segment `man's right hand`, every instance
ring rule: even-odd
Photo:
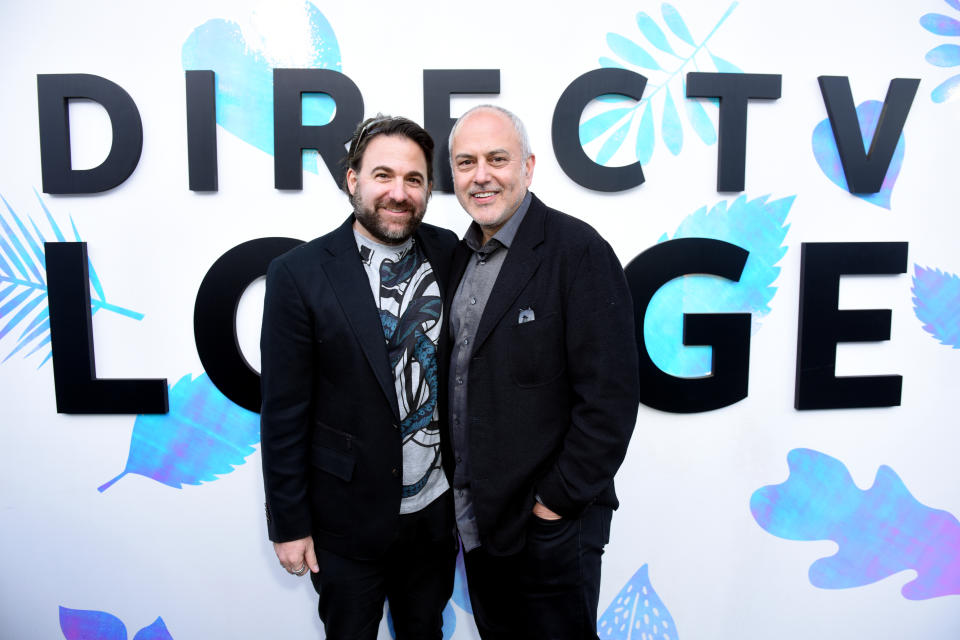
[[[274,542],[274,548],[281,565],[290,573],[294,575],[303,575],[308,567],[312,573],[319,573],[319,566],[317,561],[312,537],[308,536],[297,540],[279,543]]]

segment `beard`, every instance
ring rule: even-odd
[[[399,244],[411,237],[418,227],[425,214],[425,208],[418,209],[410,202],[399,203],[389,198],[382,198],[373,203],[372,207],[366,205],[363,200],[359,189],[351,198],[356,219],[373,237],[385,244]],[[411,214],[405,222],[387,221],[377,210],[381,208],[406,211]]]

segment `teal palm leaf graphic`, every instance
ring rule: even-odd
[[[82,241],[76,226],[70,218],[72,235],[69,239],[46,206],[39,194],[34,191],[50,230],[45,234],[32,217],[18,214],[4,196],[0,194],[3,206],[0,210],[0,342],[9,335],[16,336],[14,344],[2,359],[4,363],[19,352],[28,357],[40,352],[43,356],[38,368],[50,360],[50,331],[46,273],[43,246],[46,241]],[[142,314],[108,303],[102,284],[91,261],[89,268],[91,291],[91,312],[95,313],[102,309],[138,320],[144,318]]]
[[[662,23],[641,10],[636,16],[636,31],[629,36],[618,33],[607,33],[606,42],[613,55],[599,57],[600,67],[633,70],[649,79],[643,97],[638,102],[621,95],[606,95],[598,99],[604,106],[604,110],[580,124],[580,140],[587,152],[598,164],[606,165],[623,149],[620,155],[644,164],[648,163],[654,154],[658,140],[674,157],[683,151],[686,135],[693,134],[706,145],[714,145],[718,139],[715,124],[717,100],[704,101],[686,98],[685,75],[691,71],[741,72],[739,68],[708,50],[708,42],[739,4],[733,2],[708,34],[700,40],[695,39],[678,10],[668,2],[660,6]]]

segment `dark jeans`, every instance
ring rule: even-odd
[[[608,542],[612,510],[608,507],[588,507],[580,520],[545,521],[531,515],[525,547],[520,553],[508,556],[493,556],[480,547],[464,555],[469,592],[476,624],[483,640],[530,639],[562,639],[579,640],[597,638],[596,626],[603,547]]]
[[[329,640],[376,639],[385,599],[389,600],[397,640],[442,640],[442,613],[452,593],[456,555],[456,542],[453,533],[452,498],[449,490],[421,511],[400,516],[399,536],[383,557],[372,560],[359,560],[344,557],[323,549],[316,549],[320,572],[310,575],[319,597],[318,611]]]

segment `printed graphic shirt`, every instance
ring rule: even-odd
[[[439,390],[437,349],[442,317],[442,301],[436,277],[422,249],[412,238],[402,245],[390,246],[375,242],[354,231],[360,253],[379,312],[389,359],[392,368],[401,421],[400,428],[403,444],[403,484],[400,514],[411,513],[424,508],[445,491],[449,486],[441,467],[441,459],[437,402]]]

